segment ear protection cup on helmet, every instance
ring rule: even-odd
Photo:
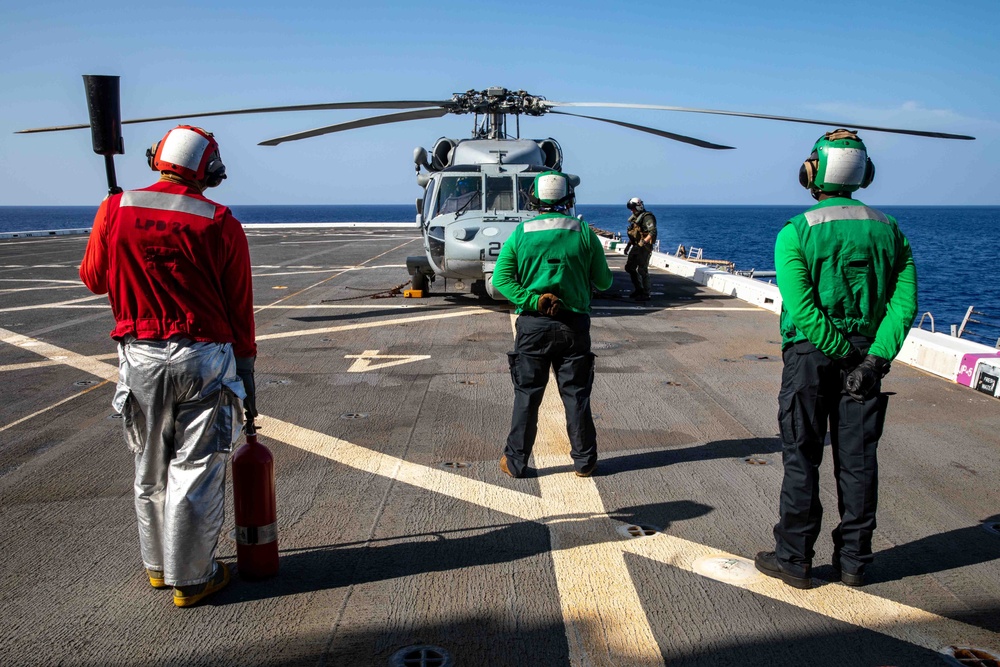
[[[157,141],[149,148],[146,151],[147,162],[152,171],[159,171],[155,163],[155,157],[161,142]]]
[[[801,166],[799,172],[799,180],[801,186],[807,189],[811,189],[814,185],[818,167],[818,158],[815,152],[808,157]]]
[[[867,157],[865,172],[860,185],[860,188],[866,188],[873,182],[875,174],[875,168],[871,159]]]
[[[206,166],[206,175],[205,179],[207,188],[215,187],[221,184],[222,180],[227,178],[225,166],[217,150],[212,156]]]

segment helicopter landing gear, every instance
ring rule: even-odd
[[[427,275],[418,271],[412,274],[411,279],[411,289],[426,292],[429,288],[429,280]]]
[[[470,293],[474,295],[479,297],[483,297],[488,296],[488,293],[486,283],[484,280],[473,281],[470,285]]]
[[[432,269],[428,261],[425,256],[409,256],[406,261],[407,270],[411,277],[411,289],[426,294],[429,289],[429,284],[434,278]]]

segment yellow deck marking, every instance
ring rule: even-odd
[[[364,372],[377,370],[388,367],[421,361],[431,358],[431,355],[382,355],[378,354],[379,350],[365,350],[361,355],[345,355],[345,359],[355,359],[355,361],[346,371],[350,373]]]
[[[542,498],[404,460],[283,421],[264,416],[264,436],[313,453],[339,463],[525,520],[546,523],[550,528],[554,563],[573,665],[660,665],[663,661],[637,597],[623,558],[627,552],[694,573],[693,562],[705,556],[734,557],[709,546],[665,534],[625,541],[602,529],[615,523],[592,520],[607,516],[593,479],[578,479],[568,471],[539,476]],[[935,651],[946,645],[963,644],[994,650],[1000,648],[998,634],[859,590],[832,583],[810,591],[794,589],[763,575],[737,587],[771,599]],[[552,380],[543,402],[535,453],[535,464],[544,469],[560,467],[570,470],[561,401],[557,399]],[[113,381],[119,369],[115,366],[0,328],[0,342],[16,345],[47,358]],[[578,545],[580,533],[569,531],[575,525],[591,526],[589,536],[599,541]]]

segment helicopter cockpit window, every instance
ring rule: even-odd
[[[432,180],[427,183],[422,200],[422,211],[425,220],[428,219],[428,214],[432,210],[434,189],[435,182]]]
[[[449,213],[461,213],[471,210],[481,210],[482,205],[481,186],[481,178],[477,176],[451,176],[442,178],[437,197],[437,209],[434,215]]]
[[[498,210],[509,211],[513,210],[513,183],[510,176],[491,177],[487,175],[486,180],[486,208],[488,211],[493,210]]]
[[[518,177],[518,210],[532,210],[528,197],[534,182],[534,174],[527,176],[522,176]]]

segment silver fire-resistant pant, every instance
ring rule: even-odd
[[[196,342],[176,337],[163,341],[127,339],[119,345],[119,380],[113,406],[123,417],[126,444],[135,454],[135,502],[142,559],[146,568],[163,571],[166,585],[181,586],[202,583],[212,578],[215,552],[224,517],[225,486],[227,457],[240,435],[244,418],[241,401],[245,396],[242,381],[238,378],[231,344]]]

